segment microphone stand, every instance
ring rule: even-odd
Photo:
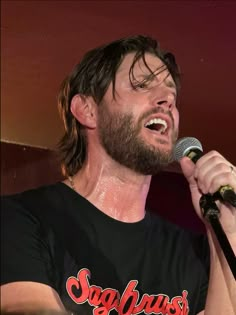
[[[219,210],[212,195],[208,194],[204,194],[200,199],[199,203],[201,208],[203,212],[203,217],[207,219],[210,223],[214,231],[219,243],[220,244],[223,251],[226,259],[232,272],[235,279],[236,281],[236,258],[229,241],[225,233],[219,220],[220,211]]]

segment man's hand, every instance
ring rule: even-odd
[[[230,185],[236,193],[236,168],[228,161],[221,155],[217,151],[212,151],[202,156],[195,165],[189,158],[185,157],[181,159],[180,164],[184,175],[188,181],[190,188],[192,197],[192,201],[198,215],[202,220],[202,212],[199,205],[199,201],[202,194],[206,194],[208,193],[212,194],[216,192],[221,186]],[[223,228],[228,237],[236,242],[236,208],[226,203],[221,202],[217,202],[220,212],[220,220]]]

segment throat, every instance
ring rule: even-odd
[[[104,213],[109,216],[116,220],[123,222],[135,222],[139,221],[143,219],[145,215],[146,195],[145,193],[141,193],[137,194],[133,191],[127,187],[126,190],[118,189],[116,191],[112,190],[108,191],[101,196],[91,196],[90,201],[95,204],[96,202],[96,207]]]
[[[151,176],[138,175],[126,169],[119,170],[115,169],[108,171],[107,166],[106,168],[95,181],[91,180],[91,177],[88,178],[84,173],[78,173],[73,177],[69,177],[68,181],[68,185],[76,192],[86,199],[99,210],[108,216],[116,220],[123,222],[137,222],[143,219],[145,215],[146,200],[150,185],[151,180]]]

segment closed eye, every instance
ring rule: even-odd
[[[144,80],[138,81],[136,80],[132,82],[132,87],[135,89],[147,89],[155,77],[155,76],[150,77],[149,75],[148,77],[143,79]]]
[[[150,82],[141,82],[139,83],[134,85],[134,88],[137,89],[143,89],[147,88]]]

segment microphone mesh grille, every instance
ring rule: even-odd
[[[199,140],[193,137],[186,137],[179,139],[176,144],[174,150],[174,160],[177,161],[178,161],[183,157],[192,149],[198,149],[201,151],[203,151],[203,149],[201,144]]]

